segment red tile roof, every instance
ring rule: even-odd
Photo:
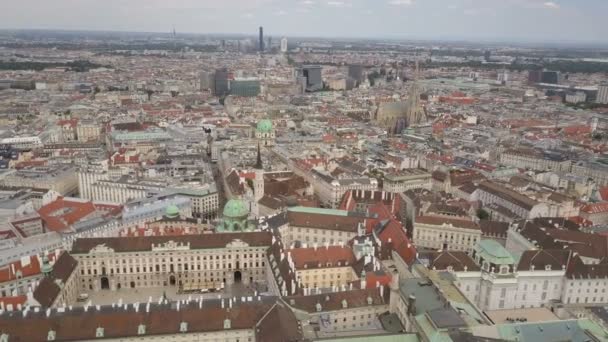
[[[387,222],[381,230],[380,229],[379,238],[383,244],[388,244],[406,263],[411,264],[415,259],[416,251],[413,245],[410,241],[402,224],[394,219]]]
[[[20,305],[24,306],[27,300],[27,296],[25,295],[19,295],[21,296],[5,297],[0,298],[0,303],[2,303],[3,307],[6,308],[10,305],[13,307],[13,310],[17,310],[18,305]]]
[[[355,259],[352,249],[350,247],[342,246],[321,246],[323,247],[311,248],[299,248],[288,250],[291,255],[295,268],[299,270],[305,269],[316,268],[336,267],[345,266],[353,266]]]
[[[69,229],[70,226],[89,215],[93,214],[96,210],[92,202],[74,201],[66,199],[62,197],[58,197],[56,200],[40,208],[38,212],[45,224],[46,228],[52,231],[61,231]]]
[[[594,203],[585,205],[581,207],[580,211],[591,214],[608,212],[608,202],[602,202],[598,203]]]
[[[11,281],[18,279],[17,273],[21,272],[20,278],[25,278],[37,275],[41,273],[41,266],[38,255],[33,255],[33,256],[22,258],[21,260],[11,263],[0,268],[0,283]],[[49,261],[52,263],[56,258],[55,254],[48,254]],[[27,261],[29,257],[29,263]],[[22,261],[26,261],[25,263]]]

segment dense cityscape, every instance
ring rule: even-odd
[[[516,341],[608,341],[608,47],[579,45],[292,37],[268,32],[262,27],[243,35],[182,34],[174,28],[166,33],[36,30],[0,30],[0,341],[325,341],[329,342]]]

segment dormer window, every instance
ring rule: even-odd
[[[507,274],[509,271],[509,267],[507,266],[501,266],[500,269],[500,274]]]
[[[550,271],[552,269],[551,265],[545,265],[545,269],[546,271]]]

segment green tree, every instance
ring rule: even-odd
[[[486,220],[490,218],[490,217],[489,213],[485,210],[480,208],[480,209],[477,210],[477,217],[481,220]]]
[[[254,191],[254,183],[252,179],[248,178],[247,177],[246,182],[248,187],[253,191]]]

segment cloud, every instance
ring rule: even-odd
[[[326,3],[328,6],[335,7],[349,7],[352,5],[349,3],[347,3],[343,1],[329,1]]]
[[[560,5],[552,1],[548,1],[543,4],[545,8],[554,9],[560,9]]]
[[[242,18],[249,19],[253,18],[255,16],[251,13],[243,13],[241,16]]]
[[[393,0],[389,1],[390,6],[391,5],[400,6],[409,6],[414,4],[414,0]]]
[[[283,16],[289,14],[284,10],[281,9],[274,12],[274,14],[278,16]]]
[[[309,0],[305,0],[298,3],[301,5],[308,6],[310,6],[316,4],[315,1]]]

